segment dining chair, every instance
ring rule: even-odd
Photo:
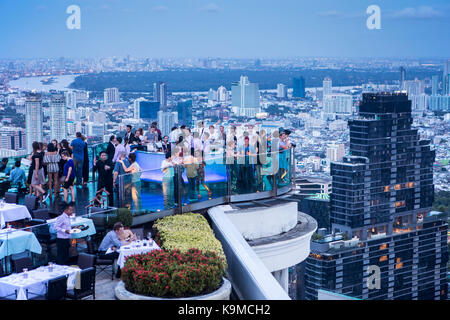
[[[87,269],[93,267],[95,267],[95,262],[96,256],[91,254],[81,253],[78,256],[77,264],[82,270]]]
[[[5,195],[5,201],[6,203],[17,204],[18,202],[18,194],[13,192],[6,192]]]
[[[36,208],[37,210],[37,197],[33,195],[26,195],[24,198],[24,206],[26,206],[31,215]]]
[[[46,291],[45,295],[37,295],[33,297],[29,297],[30,293],[28,290],[26,291],[27,299],[30,300],[65,300],[67,291],[67,282],[68,276],[64,275],[50,280],[46,284]]]
[[[80,274],[80,289],[75,289],[67,291],[67,297],[74,300],[77,300],[88,297],[92,295],[95,301],[95,279],[96,273],[95,268],[91,267],[81,271]]]
[[[31,214],[34,220],[35,219],[47,220],[51,219],[48,208],[40,208],[42,209],[37,209],[32,211]]]
[[[19,273],[23,272],[23,269],[26,268],[29,270],[33,269],[33,265],[32,261],[30,257],[23,257],[18,259],[12,260],[13,264],[13,268],[15,273]]]

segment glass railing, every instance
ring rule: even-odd
[[[291,189],[293,170],[293,148],[283,151],[260,153],[251,157],[237,156],[228,157],[221,152],[211,154],[206,158],[192,157],[185,157],[181,159],[175,159],[161,168],[165,157],[164,153],[156,153],[136,151],[136,162],[143,171],[119,175],[117,181],[118,189],[118,206],[130,209],[134,215],[140,215],[168,210],[173,210],[180,212],[196,209],[205,208],[211,205],[230,202],[273,197],[280,193]]]
[[[99,157],[101,151],[106,151],[108,145],[108,141],[104,143],[96,144],[92,145],[88,145],[88,149],[89,169],[89,181],[96,181],[96,175],[93,171],[94,161],[94,159]]]
[[[29,161],[25,160],[30,156],[28,155],[24,156],[12,157],[8,158],[8,163],[5,172],[0,173],[0,197],[3,197],[8,190],[12,192],[17,192],[21,189],[26,190],[28,176],[30,168]],[[93,171],[93,166],[94,158],[99,157],[100,151],[106,151],[108,143],[102,143],[98,144],[88,145],[88,155],[89,163],[88,167],[89,173],[89,181],[96,181],[96,175]],[[21,161],[20,169],[24,170],[25,176],[25,183],[15,184],[9,182],[9,176],[11,172],[15,167],[15,161]]]

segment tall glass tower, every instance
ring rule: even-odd
[[[29,93],[27,96],[25,106],[26,104],[26,112],[25,116],[26,120],[26,145],[27,153],[32,153],[32,144],[34,141],[43,142],[43,118],[42,101],[40,93]]]
[[[65,97],[64,94],[53,94],[51,98],[50,105],[50,130],[51,134],[50,138],[60,141],[67,138],[67,109],[65,101]]]
[[[305,98],[305,79],[302,77],[298,77],[300,78],[293,78],[293,97],[296,98]]]
[[[350,153],[340,162],[331,162],[332,191],[330,198],[330,217],[333,233],[311,244],[311,254],[307,261],[305,274],[306,294],[307,299],[317,299],[317,289],[323,289],[363,299],[447,299],[446,264],[448,260],[447,243],[447,222],[438,216],[429,216],[434,197],[433,166],[436,151],[430,149],[430,140],[420,140],[417,129],[412,128],[411,103],[405,93],[365,93],[359,108],[359,115],[349,122],[350,134]]]

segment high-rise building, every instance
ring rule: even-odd
[[[332,113],[345,114],[351,114],[352,112],[353,101],[351,95],[343,94],[332,94],[324,97],[323,104],[325,113],[334,114]]]
[[[65,95],[66,107],[68,108],[75,109],[77,105],[77,95],[75,91],[67,91],[63,94]]]
[[[224,86],[220,86],[217,91],[218,99],[219,102],[227,102],[228,100],[228,93],[225,87]]]
[[[218,99],[218,95],[217,91],[216,91],[213,89],[211,87],[208,93],[208,100],[211,101],[217,101]]]
[[[407,91],[408,96],[415,95],[419,95],[424,94],[425,90],[425,86],[423,81],[416,78],[417,79],[413,80],[404,81],[403,85],[403,89]]]
[[[232,106],[237,108],[237,115],[251,118],[256,116],[260,109],[259,105],[260,101],[259,91],[259,87],[257,83],[250,83],[247,76],[241,76],[239,82],[233,83],[232,88]]]
[[[160,101],[160,108],[165,111],[167,111],[167,105],[168,107],[167,100],[167,84],[164,82],[163,81],[160,85],[160,89],[159,91],[160,97],[159,103]]]
[[[29,93],[25,104],[26,108],[25,119],[26,117],[26,141],[27,139],[26,147],[27,153],[32,153],[32,144],[34,141],[43,142],[43,118],[42,101],[40,93]]]
[[[325,99],[327,95],[328,96],[332,94],[332,82],[331,78],[327,77],[323,80],[323,99]]]
[[[442,91],[442,95],[450,95],[450,59],[449,59],[444,63],[443,72],[443,80]]]
[[[293,93],[292,97],[297,98],[305,98],[306,95],[305,90],[305,79],[301,76],[298,78],[293,78]]]
[[[429,109],[433,111],[437,111],[450,112],[450,95],[438,95],[434,96],[430,96],[429,99]]]
[[[331,162],[332,190],[330,198],[330,215],[333,233],[311,243],[311,252],[305,267],[306,299],[317,299],[318,288],[358,298],[383,300],[392,299],[422,300],[429,299],[447,299],[446,265],[448,260],[447,243],[447,222],[429,213],[434,199],[433,166],[436,151],[430,149],[430,140],[420,140],[417,129],[412,128],[411,103],[405,93],[364,93],[358,117],[349,121],[350,135],[350,155],[344,157],[342,162]]]
[[[178,122],[178,113],[176,112],[170,112],[162,110],[158,111],[158,125],[160,129],[163,136],[165,135],[169,135],[170,132],[172,127],[176,125]]]
[[[117,88],[108,88],[104,90],[104,103],[106,104],[111,103],[115,103],[120,101],[120,99],[119,92]]]
[[[400,67],[399,69],[400,75],[400,89],[403,90],[404,90],[404,84],[406,80],[406,69],[404,67]]]
[[[86,132],[88,136],[93,137],[103,137],[105,131],[104,128],[104,123],[92,122],[87,122],[86,128]]]
[[[342,160],[345,154],[345,151],[344,144],[331,144],[327,147],[326,152],[326,158],[333,162],[339,161],[343,161]]]
[[[439,90],[439,76],[437,75],[433,75],[432,78],[432,96],[436,96],[438,94]]]
[[[25,132],[22,128],[8,127],[2,127],[0,130],[0,149],[17,150],[25,150],[26,146],[26,137]]]
[[[287,86],[283,84],[277,84],[277,98],[281,99],[285,99],[287,96]]]
[[[67,109],[65,100],[65,96],[62,94],[52,94],[50,104],[50,138],[60,141],[63,139],[67,139]]]
[[[192,122],[192,101],[193,100],[189,99],[188,100],[180,101],[178,102],[177,107],[178,118],[180,119],[180,124],[183,125],[190,127]]]
[[[154,83],[153,84],[153,101],[158,102],[160,102],[160,86],[161,82],[156,82]]]
[[[159,81],[154,83],[153,84],[153,101],[155,102],[159,102],[160,104],[160,109],[166,111],[167,111],[167,84],[164,82]]]

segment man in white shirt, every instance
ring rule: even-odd
[[[116,138],[117,144],[115,148],[115,151],[114,156],[112,161],[115,163],[116,162],[117,162],[120,156],[121,152],[127,153],[126,152],[125,147],[122,143],[122,138],[120,137],[118,137]]]

